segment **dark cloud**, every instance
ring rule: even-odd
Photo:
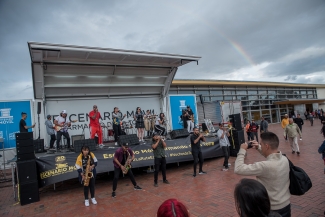
[[[268,63],[261,73],[256,73],[256,79],[268,81],[270,77],[274,81],[318,83],[324,82],[324,79],[314,79],[325,74],[325,62],[323,53],[316,50],[325,49],[325,1],[321,0],[306,1],[288,0],[261,1],[255,0],[242,2],[233,0],[205,1],[134,1],[106,1],[102,0],[92,1],[63,0],[51,1],[31,0],[27,1],[21,0],[2,0],[0,4],[0,61],[1,85],[0,90],[12,90],[11,86],[15,86],[17,92],[26,92],[25,98],[33,98],[30,89],[24,90],[27,85],[32,85],[30,58],[27,46],[27,41],[31,41],[105,47],[127,49],[154,51],[202,56],[198,66],[192,63],[180,68],[175,78],[197,78],[244,79],[240,74],[233,73],[252,70],[256,66]],[[294,58],[286,58],[297,53],[301,55]],[[18,94],[20,98],[24,98],[23,94]],[[1,98],[8,98],[3,93]],[[308,51],[310,55],[303,55]],[[231,73],[231,78],[226,76]]]

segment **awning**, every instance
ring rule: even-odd
[[[34,92],[35,99],[85,98],[94,97],[126,97],[131,95],[136,96],[151,96],[156,95],[165,97],[168,93],[170,85],[177,71],[178,67],[186,64],[190,62],[197,62],[202,57],[194,56],[160,53],[103,48],[42,43],[32,42],[28,42],[32,65]]]
[[[317,103],[321,103],[325,102],[325,99],[288,99],[286,100],[274,102],[274,104],[308,104]]]

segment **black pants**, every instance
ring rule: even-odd
[[[196,169],[198,161],[199,161],[199,172],[202,172],[203,160],[203,156],[201,151],[199,152],[192,152],[192,153],[194,160],[194,164],[193,166],[194,170],[194,174],[196,174]]]
[[[299,128],[302,133],[302,125],[298,125]]]
[[[283,217],[291,217],[291,204],[290,204],[285,207],[279,210],[272,210],[272,211],[277,213],[281,215]]]
[[[251,132],[251,138],[253,141],[255,136],[256,138],[257,143],[258,141],[258,132]]]
[[[118,168],[114,167],[114,172],[113,187],[113,192],[116,191],[117,187],[117,183],[121,172],[122,172],[121,168]],[[136,186],[137,184],[135,180],[134,176],[131,169],[129,169],[127,174],[129,177],[133,185]]]
[[[91,198],[94,198],[95,196],[94,197],[95,193],[95,179],[94,177],[90,179],[89,184],[88,186],[84,186],[84,192],[85,200],[88,200],[88,193],[90,189]]]
[[[247,132],[247,137],[249,142],[251,139],[251,132]]]
[[[228,168],[228,161],[230,153],[230,147],[228,146],[222,146],[222,150],[224,154],[224,161],[223,165],[227,170]]]
[[[119,125],[113,124],[114,135],[115,141],[116,142],[118,142],[119,137],[122,133],[121,126]]]
[[[62,134],[67,140],[68,149],[70,149],[70,137],[68,132],[64,132],[58,131],[57,134],[57,149],[60,149],[60,145]]]
[[[165,135],[165,128],[158,125],[155,125],[155,131],[159,133],[159,135]]]
[[[50,135],[51,139],[50,140],[50,147],[52,150],[53,146],[53,145],[56,139],[55,134]]]
[[[154,183],[157,183],[158,179],[158,175],[160,167],[161,166],[162,173],[163,179],[164,182],[166,179],[166,158],[164,157],[160,158],[155,158],[154,160],[155,164],[154,179]]]

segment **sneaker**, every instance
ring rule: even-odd
[[[97,203],[96,199],[95,198],[91,198],[92,204],[96,205]]]
[[[228,168],[223,168],[222,171],[228,171]]]
[[[158,184],[156,183],[154,183],[154,187],[158,187]]]
[[[137,185],[138,186],[134,186],[134,190],[142,190],[142,188]]]
[[[193,177],[196,177],[196,173],[195,174],[194,172]]]
[[[228,166],[231,166],[231,163],[228,163]]]
[[[297,155],[300,155],[300,152],[297,152]]]
[[[168,180],[164,180],[163,183],[168,184],[170,184]]]
[[[114,192],[112,192],[112,197],[115,198],[116,197],[116,193]]]
[[[89,205],[89,200],[85,200],[85,206],[88,207]]]
[[[292,151],[292,154],[295,154],[295,151]]]
[[[206,172],[202,171],[198,173],[201,175],[204,174],[208,174]]]
[[[116,141],[115,144],[116,147],[118,145]]]

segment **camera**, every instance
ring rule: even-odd
[[[252,143],[254,142],[249,142],[248,145],[248,149],[252,148],[253,147]]]

